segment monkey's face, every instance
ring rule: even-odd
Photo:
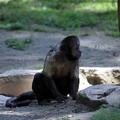
[[[72,45],[68,46],[67,51],[67,57],[68,59],[73,61],[77,60],[81,57],[81,53],[80,48],[78,43],[73,43]]]
[[[75,36],[70,36],[68,37],[67,37],[62,41],[61,48],[62,53],[64,53],[68,59],[69,60],[73,61],[77,60],[81,57],[81,53],[82,53],[80,50],[80,44],[79,39]]]

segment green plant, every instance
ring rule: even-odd
[[[24,50],[26,46],[26,44],[28,44],[32,42],[32,39],[31,38],[27,38],[22,41],[19,40],[15,38],[11,38],[6,40],[5,41],[6,45],[9,47],[14,48],[12,49]]]
[[[8,71],[13,70],[17,70],[19,68],[14,66],[12,67],[7,68]]]
[[[17,30],[24,29],[24,28],[23,24],[22,24],[18,22],[14,23],[8,23],[3,26],[3,28],[13,30]]]
[[[90,120],[120,120],[120,109],[114,108],[101,108],[96,114],[92,116]]]
[[[30,38],[26,38],[26,40],[25,38],[23,42],[26,44],[28,44],[32,42],[32,39]]]
[[[120,37],[120,33],[119,32],[107,31],[106,30],[106,34],[110,36],[116,37]]]
[[[45,32],[49,32],[46,28],[39,26],[33,26],[32,29],[34,31]]]
[[[56,119],[59,120],[71,120],[67,118],[59,118],[61,119]]]
[[[38,70],[40,69],[43,69],[43,66],[37,66],[33,68]]]
[[[44,61],[44,59],[42,58],[37,59],[40,61]]]
[[[17,39],[11,38],[12,39],[7,39],[5,42],[7,46],[15,49],[22,50],[25,48],[25,44]]]
[[[13,0],[8,0],[10,1],[4,3],[0,3],[0,28],[14,30],[21,29],[37,31],[49,32],[53,32],[52,31],[45,28],[40,27],[41,25],[46,26],[57,28],[59,28],[63,30],[74,30],[72,31],[79,29],[83,27],[89,27],[100,26],[98,30],[110,32],[110,35],[118,37],[120,36],[118,33],[118,28],[117,15],[118,17],[117,10],[117,4],[116,0],[113,3],[113,0],[109,0],[109,2],[107,2],[103,0],[84,0],[72,2],[67,0],[63,0],[55,2],[55,0],[50,1],[46,0],[44,1],[34,0],[36,1],[30,0],[23,1]],[[37,27],[33,26],[36,25]]]

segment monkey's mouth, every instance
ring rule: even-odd
[[[82,53],[81,50],[78,55],[74,56],[75,55],[68,55],[68,59],[72,61],[76,61],[77,60],[81,57]]]
[[[81,56],[78,57],[70,56],[69,55],[68,60],[73,61],[75,61],[79,59],[80,57]]]

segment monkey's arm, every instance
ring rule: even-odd
[[[79,68],[78,63],[75,68],[72,76],[71,77],[70,90],[70,95],[74,101],[75,99],[76,101],[77,95],[77,94],[79,86]]]
[[[70,95],[74,101],[75,99],[76,101],[77,95],[77,93],[79,85],[79,78],[76,78],[74,77],[71,82],[70,91]]]

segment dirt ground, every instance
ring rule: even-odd
[[[25,107],[8,108],[5,107],[4,104],[1,103],[0,106],[0,120],[2,119],[5,120],[36,120],[56,120],[60,119],[62,120],[64,118],[72,120],[89,120],[89,119],[95,112],[87,112],[90,110],[88,110],[89,108],[84,105],[76,104],[75,101],[74,101],[69,98],[65,103],[57,103],[54,101],[47,106],[39,106],[37,103],[37,101],[34,101],[33,103],[26,107],[24,106]]]
[[[59,41],[63,39],[66,35],[59,33],[46,33],[36,32],[32,33],[28,31],[8,31],[0,30],[0,73],[1,73],[7,70],[16,69],[35,69],[43,66],[44,60],[47,53],[50,49],[53,46]],[[120,64],[120,37],[118,38],[110,37],[103,34],[105,33],[99,33],[101,32],[93,34],[90,35],[78,36],[80,40],[81,44],[81,50],[83,54],[80,60],[80,66],[83,67],[112,67],[119,66]],[[25,50],[18,50],[6,47],[5,40],[11,38],[16,38],[22,41],[23,40],[26,38],[32,38],[32,43],[26,46]]]
[[[43,66],[44,60],[45,57],[50,48],[55,45],[58,41],[63,39],[66,35],[63,34],[65,33],[48,33],[36,32],[32,33],[28,31],[10,31],[0,30],[0,73],[2,73],[8,70],[15,69],[35,69]],[[36,101],[28,106],[27,107],[13,108],[8,108],[4,107],[4,102],[0,102],[0,119],[7,120],[16,120],[20,119],[21,120],[25,120],[29,119],[30,120],[34,119],[38,120],[55,120],[59,118],[68,118],[72,120],[89,120],[92,115],[97,112],[87,112],[88,108],[87,107],[83,105],[79,105],[70,99],[68,99],[65,103],[59,104],[55,102],[54,102],[47,106],[38,106]],[[120,66],[120,37],[118,38],[107,36],[103,33],[100,32],[88,35],[78,36],[80,40],[81,44],[81,50],[83,54],[80,60],[80,66],[85,67],[115,67]],[[26,38],[32,38],[32,43],[26,46],[25,50],[18,50],[6,47],[5,40],[11,38],[16,38],[20,40],[24,40]],[[76,112],[76,109],[78,113],[74,113]]]

